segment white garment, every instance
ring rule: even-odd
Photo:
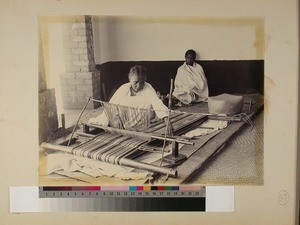
[[[47,155],[46,160],[47,162],[44,169],[41,173],[41,175],[45,175],[53,173],[58,171],[62,171],[73,172],[78,171],[93,177],[100,177],[104,176],[111,177],[115,177],[124,180],[134,179],[134,180],[146,178],[149,174],[148,172],[135,172],[133,168],[116,165],[114,165],[107,163],[84,157],[74,155],[66,153],[54,153]]]
[[[186,61],[183,65],[178,68],[177,73],[175,79],[174,86],[175,86],[173,94],[175,97],[185,104],[189,104],[192,102],[198,102],[207,100],[208,96],[208,89],[207,80],[204,73],[203,69],[200,65],[196,63],[192,66],[186,64]]]
[[[168,116],[168,109],[158,97],[153,87],[149,83],[145,82],[143,89],[137,92],[135,96],[131,96],[131,84],[129,83],[123,84],[115,93],[110,100],[109,103],[126,106],[147,109],[153,109],[155,113],[155,117],[161,119]],[[105,113],[101,113],[98,117],[89,119],[89,123],[93,123],[105,126],[108,126],[109,121]]]

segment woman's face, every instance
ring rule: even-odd
[[[194,56],[192,54],[188,54],[185,58],[186,60],[186,64],[193,66],[192,65],[194,64],[195,60]]]
[[[131,87],[134,92],[138,92],[142,90],[145,84],[145,77],[143,76],[132,75],[130,76],[129,77],[129,81],[131,85]]]

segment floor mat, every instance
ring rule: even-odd
[[[204,167],[202,171],[200,171],[198,175],[191,180],[190,183],[209,184],[243,185],[263,185],[263,162],[264,158],[263,149],[264,115],[261,111],[254,120],[254,126],[252,130],[250,126],[248,126],[244,129],[228,143],[227,147],[213,160]]]

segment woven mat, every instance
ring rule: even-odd
[[[190,183],[206,184],[233,185],[263,185],[263,161],[264,157],[263,150],[263,145],[264,121],[263,112],[260,112],[254,120],[254,128],[251,130],[249,125],[244,129],[234,138],[233,138],[218,156],[203,168],[202,172],[191,180]]]

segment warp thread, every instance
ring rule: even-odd
[[[117,128],[128,130],[134,130],[136,131],[148,129],[150,125],[150,109],[139,108],[131,107],[120,105],[104,102],[102,102],[106,116],[107,116],[111,126]],[[119,119],[121,123],[121,126],[118,122]]]

